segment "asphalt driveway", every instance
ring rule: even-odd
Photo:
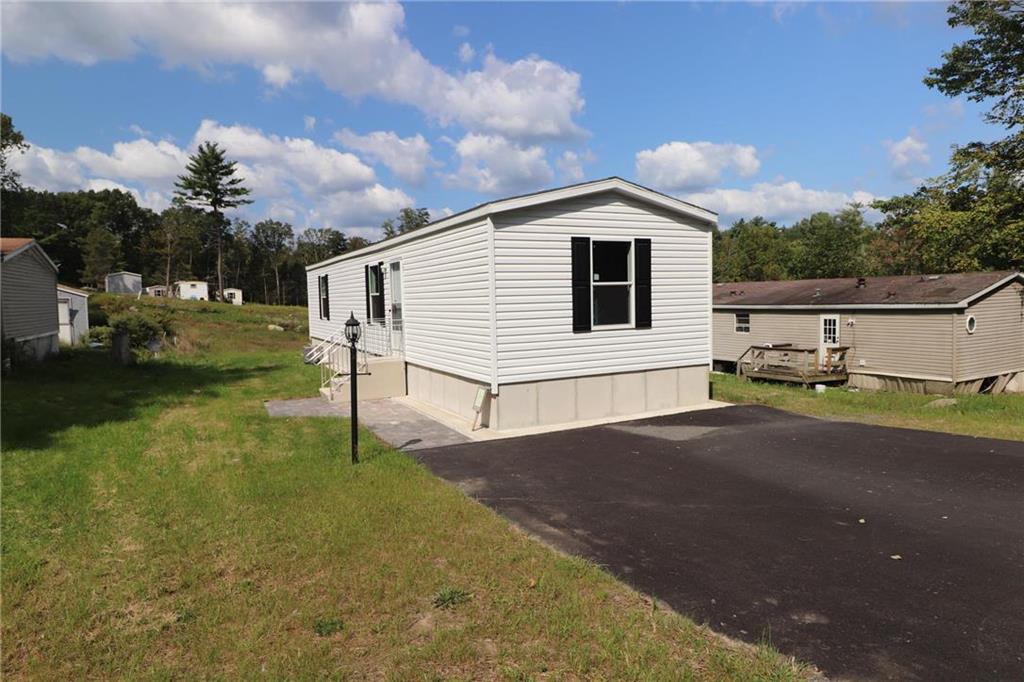
[[[641,590],[721,632],[751,643],[767,638],[779,650],[815,664],[830,676],[845,679],[1024,679],[1024,443],[812,419],[762,407],[740,406],[527,437],[426,450],[416,454],[430,469],[531,532],[566,551],[588,557]]]

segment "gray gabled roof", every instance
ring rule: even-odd
[[[1024,276],[1015,271],[997,271],[927,275],[920,275],[751,282],[717,283],[713,289],[713,306],[724,308],[835,308],[948,307],[962,307],[989,291],[1015,279],[1024,280]]]

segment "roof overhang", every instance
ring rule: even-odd
[[[90,293],[80,289],[61,284],[57,284],[57,290],[60,291],[86,297],[87,298],[91,295]]]
[[[22,254],[34,249],[52,267],[55,272],[59,271],[58,267],[50,258],[42,248],[36,241],[32,241],[4,255],[0,259],[0,260],[7,261]]]
[[[311,271],[342,261],[380,251],[451,228],[480,220],[496,214],[606,192],[615,192],[659,207],[697,221],[709,230],[717,225],[717,214],[711,211],[617,177],[604,179],[490,202],[440,220],[417,230],[375,243],[353,252],[347,253],[307,266],[306,270]]]

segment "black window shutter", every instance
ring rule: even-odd
[[[323,275],[323,291],[321,307],[322,307],[322,315],[325,319],[330,320],[329,282],[328,275]]]
[[[571,237],[572,268],[572,292],[573,332],[587,332],[591,330],[591,303],[590,262],[591,254],[590,239],[586,237]]]
[[[634,243],[635,254],[634,258],[635,276],[635,303],[636,307],[635,316],[635,328],[652,328],[651,299],[651,239],[636,239]]]
[[[317,293],[319,308],[319,318],[324,320],[323,309],[323,282],[322,284],[323,276],[318,276],[317,280],[318,284],[318,288]]]
[[[366,312],[365,319],[367,323],[369,322],[371,313],[370,304],[370,266],[366,265],[364,268],[365,292],[365,304]]]

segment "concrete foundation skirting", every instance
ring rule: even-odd
[[[692,366],[502,385],[491,407],[490,426],[500,431],[585,421],[651,412],[706,403],[709,397],[708,366]]]
[[[410,363],[406,363],[407,396],[446,411],[471,424],[477,417],[473,407],[477,392],[480,387],[488,388],[487,384],[441,371],[420,366]],[[477,426],[489,426],[489,405],[485,405]]]
[[[926,394],[952,394],[954,389],[953,382],[944,380],[901,377],[884,375],[877,375],[858,373],[851,373],[848,378],[848,386],[868,390],[872,390]]]

